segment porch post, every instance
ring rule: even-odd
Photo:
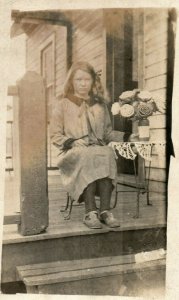
[[[138,86],[141,90],[145,88],[145,78],[144,55],[144,24],[145,18],[144,9],[143,9],[139,11],[138,18]],[[145,175],[144,160],[139,154],[138,159],[138,176],[139,182],[143,183],[145,180]],[[133,127],[134,133],[138,133],[138,122],[135,123],[137,124],[133,124]]]
[[[31,235],[38,234],[46,229],[48,225],[48,200],[47,177],[47,131],[46,108],[45,90],[42,77],[35,72],[29,71],[17,83],[19,104],[15,106],[18,110],[19,143],[19,151],[18,155],[15,159],[19,160],[19,172],[20,200],[21,222],[18,228],[20,233],[23,235]]]

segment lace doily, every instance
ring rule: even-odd
[[[115,150],[117,150],[120,155],[125,158],[128,159],[134,160],[136,156],[136,155],[133,151],[131,147],[131,143],[127,142],[115,143],[117,142],[112,142],[108,145],[110,146]]]
[[[135,153],[137,150],[137,152],[140,156],[146,160],[151,161],[152,159],[152,150],[154,146],[157,153],[157,154],[164,155],[166,142],[153,143],[149,142],[145,143],[143,142],[112,142],[108,145],[110,146],[115,150],[113,151],[117,150],[119,154],[120,155],[125,158],[128,159],[133,160],[136,158],[137,154]],[[134,147],[136,151],[134,152],[134,151]]]
[[[151,155],[153,144],[150,143],[148,144],[135,143],[135,146],[137,150],[141,157],[145,159],[146,160],[152,161],[151,160]]]

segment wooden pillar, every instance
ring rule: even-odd
[[[43,80],[41,76],[34,72],[28,71],[23,78],[17,82],[18,96],[18,102],[14,105],[16,120],[15,119],[16,144],[17,144],[14,158],[15,166],[16,183],[19,188],[21,219],[19,227],[19,232],[23,235],[32,235],[41,233],[48,227],[48,201],[47,178],[47,135],[46,107],[45,90]]]
[[[144,54],[145,49],[144,45],[145,21],[145,13],[144,9],[140,9],[138,12],[138,88],[142,90],[143,89],[145,89],[145,52]],[[138,156],[138,178],[139,182],[143,183],[145,179],[145,175],[144,160],[142,157]],[[138,124],[136,121],[136,124],[133,124],[134,133],[138,133]]]

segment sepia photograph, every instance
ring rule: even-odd
[[[8,1],[9,5],[7,38],[10,42],[8,66],[9,74],[6,82],[5,123],[5,162],[1,268],[1,294],[29,294],[107,296],[138,297],[145,299],[164,299],[166,294],[166,277],[168,210],[168,189],[171,159],[175,154],[172,138],[172,110],[176,48],[177,9],[173,7],[125,7],[118,5],[109,7],[59,6],[55,8],[36,6],[32,9],[24,6],[18,6],[18,1]]]

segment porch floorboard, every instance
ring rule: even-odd
[[[84,204],[80,205],[74,205],[70,220],[64,220],[63,215],[60,211],[62,207],[64,207],[66,200],[66,193],[60,185],[59,176],[49,176],[49,226],[45,233],[33,236],[21,236],[17,231],[17,225],[8,225],[4,226],[3,241],[4,244],[15,243],[56,238],[80,235],[87,235],[103,233],[111,231],[124,231],[151,228],[158,228],[166,226],[166,199],[165,195],[150,192],[150,200],[153,206],[147,206],[146,195],[140,195],[140,216],[137,220],[134,217],[136,209],[136,193],[130,192],[135,189],[121,186],[121,190],[127,192],[122,192],[118,194],[118,202],[116,207],[113,211],[115,217],[119,219],[121,224],[120,228],[110,229],[104,225],[102,229],[91,230],[83,224]],[[6,199],[5,209],[8,206],[8,200],[10,205],[12,198]],[[114,194],[113,192],[112,203],[114,200]],[[8,197],[10,193],[8,189]]]

